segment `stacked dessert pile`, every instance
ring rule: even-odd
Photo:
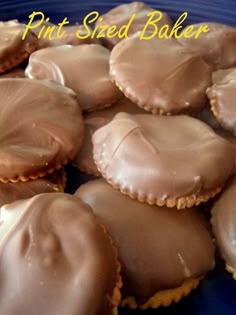
[[[21,41],[24,25],[14,21],[0,23],[0,100],[0,199],[1,211],[0,238],[0,309],[2,315],[102,315],[117,314],[118,306],[145,309],[167,306],[189,294],[215,265],[215,242],[229,270],[236,279],[236,230],[234,202],[236,192],[235,168],[236,102],[236,28],[209,22],[210,31],[201,35],[198,39],[164,39],[154,38],[147,41],[140,41],[139,33],[153,9],[142,3],[135,2],[115,8],[103,16],[103,23],[123,26],[133,13],[138,14],[127,39],[105,38],[101,41],[80,41],[73,37],[74,27],[67,28],[67,35],[65,39],[37,40],[38,29]],[[66,175],[63,167],[68,164],[72,165],[81,178],[85,172],[89,180],[78,187],[73,195],[65,193]],[[204,213],[210,199],[213,206],[211,224]],[[171,19],[164,13],[162,24],[172,25]],[[67,185],[73,179],[67,177]]]

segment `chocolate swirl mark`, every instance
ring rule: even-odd
[[[49,61],[45,61],[41,60],[40,63],[40,67],[37,63],[37,60],[36,63],[32,57],[30,62],[25,70],[25,74],[31,79],[33,79],[36,77],[40,77],[43,75],[47,76],[47,74],[50,78],[50,71],[54,82],[55,81],[64,86],[66,85],[65,79],[61,70],[59,66],[55,63]]]
[[[188,278],[192,277],[191,276],[191,273],[184,259],[182,254],[180,253],[177,254],[177,255],[179,259],[181,264],[183,267],[184,275]]]
[[[106,151],[107,139],[104,139],[104,142],[101,149],[102,149],[102,153],[101,154],[104,160],[105,168],[106,170],[114,157],[116,153],[120,147],[124,142],[127,137],[135,131],[139,129],[141,127],[134,123],[128,119],[123,119],[124,123],[126,123],[126,125],[123,131],[122,132],[122,136],[117,138],[116,140],[114,137],[113,142],[113,149],[111,154],[106,154]],[[101,128],[97,130],[97,132],[102,133],[105,127],[101,127]],[[112,124],[116,125],[118,123],[114,120],[110,122],[111,126]],[[92,136],[92,143],[94,140],[94,136]]]
[[[162,19],[164,14],[160,11],[152,11],[147,13],[147,21],[143,28],[140,31],[140,40],[149,40],[155,37],[162,39],[165,39],[173,37],[178,39],[183,38],[193,38],[197,39],[202,33],[206,33],[210,30],[207,24],[198,25],[200,26],[194,29],[194,26],[190,25],[181,32],[183,28],[183,24],[186,20],[188,16],[188,12],[183,12],[172,27],[168,23],[158,28],[158,24]],[[102,24],[103,20],[98,11],[92,11],[83,18],[83,25],[84,29],[82,30],[78,28],[75,35],[77,38],[82,40],[89,39],[113,38],[117,37],[120,39],[124,39],[129,37],[129,31],[137,16],[137,14],[132,14],[128,22],[120,27],[116,25],[108,25]],[[66,31],[62,28],[70,23],[66,16],[58,25],[50,25],[46,26],[44,22],[49,23],[50,19],[49,17],[45,17],[44,13],[40,11],[35,11],[29,15],[29,20],[22,34],[22,40],[24,40],[29,32],[37,28],[41,28],[38,34],[38,39],[43,38],[52,40],[54,34],[58,38],[62,38],[66,35]],[[92,24],[99,21],[99,25],[96,25],[94,29],[91,28]]]

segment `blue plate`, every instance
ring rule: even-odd
[[[223,263],[219,262],[216,269],[211,273],[207,277],[197,289],[179,303],[166,308],[162,308],[152,311],[135,311],[121,310],[119,314],[126,315],[173,315],[177,314],[186,315],[236,315],[236,283],[229,274],[224,271]],[[52,22],[58,23],[66,16],[71,23],[81,22],[86,14],[94,10],[104,13],[117,4],[132,2],[127,0],[119,1],[114,1],[104,0],[100,1],[92,0],[81,1],[77,0],[36,0],[32,1],[10,0],[0,0],[0,20],[18,19],[23,22],[28,21],[28,15],[34,11],[43,11],[46,16],[50,17]],[[183,11],[189,12],[188,22],[193,23],[205,21],[214,21],[236,26],[236,0],[161,0],[159,1],[151,0],[146,2],[154,8],[165,11],[174,19],[178,18]],[[75,170],[69,168],[69,175],[72,179],[73,183],[70,189],[75,189],[77,184],[78,178]]]
[[[16,18],[25,23],[28,19],[28,15],[34,11],[42,11],[53,20],[51,21],[58,24],[66,15],[71,23],[81,22],[84,16],[93,10],[97,10],[101,13],[105,12],[117,5],[132,2],[127,0],[117,1],[101,0],[87,0],[83,1],[77,0],[35,0],[31,1],[11,0],[0,0],[1,9],[0,12],[0,16],[1,20],[15,19]],[[236,25],[236,0],[147,0],[146,2],[154,8],[166,11],[175,20],[181,13],[185,11],[189,12],[188,22],[192,23],[204,21],[213,21],[220,22],[232,25]]]

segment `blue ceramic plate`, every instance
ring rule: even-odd
[[[122,310],[119,314],[126,315],[173,315],[177,314],[186,315],[236,315],[236,282],[232,280],[231,276],[225,272],[223,264],[219,263],[216,270],[207,276],[198,289],[191,293],[190,296],[184,299],[178,304],[152,311],[147,311],[143,312]],[[81,22],[84,16],[93,10],[103,13],[110,9],[116,5],[123,3],[132,2],[127,0],[117,1],[101,0],[103,1],[89,0],[82,1],[80,0],[36,0],[32,1],[10,0],[0,0],[0,20],[18,19],[23,22],[28,21],[28,15],[34,11],[43,11],[46,16],[50,17],[52,22],[59,23],[66,15],[71,23]],[[220,22],[236,26],[236,0],[149,0],[145,1],[154,8],[166,11],[174,20],[184,11],[189,12],[188,22],[192,23],[204,21],[213,21]],[[74,170],[69,169],[69,173],[74,182],[71,189],[76,188],[78,178],[77,178]]]

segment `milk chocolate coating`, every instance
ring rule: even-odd
[[[57,32],[58,26],[54,25],[50,23],[44,23],[45,28],[54,26],[56,27],[52,34],[52,39],[46,38],[44,38],[42,34],[37,42],[38,49],[40,49],[50,47],[54,47],[64,45],[78,45],[95,43],[99,43],[99,40],[91,39],[92,38],[84,39],[79,39],[76,35],[77,31],[80,30],[82,35],[83,34],[87,34],[86,30],[85,30],[83,25],[78,25],[64,26],[62,30],[63,36],[59,38],[57,36]],[[38,37],[40,32],[42,28],[42,26],[41,26],[37,28],[33,30],[32,30],[37,37]]]
[[[68,160],[72,160],[81,145],[84,127],[81,112],[74,92],[68,89],[48,81],[42,81],[23,79],[0,79],[0,86],[1,105],[0,110],[0,179],[9,180],[45,174],[63,166]]]
[[[215,71],[212,74],[212,78],[213,84],[221,84],[228,83],[234,81],[236,81],[236,68],[230,68],[228,69],[223,69]]]
[[[109,11],[105,14],[101,16],[102,21],[97,21],[96,26],[101,26],[105,25],[111,27],[112,25],[116,25],[118,30],[125,25],[127,25],[133,15],[136,14],[135,18],[129,28],[128,35],[129,37],[139,31],[142,31],[149,19],[148,14],[154,10],[146,4],[142,2],[135,2],[137,1],[126,4],[123,4],[116,7]],[[110,38],[104,37],[104,42],[109,48],[113,48],[113,47],[122,40],[117,36],[113,37],[115,38]],[[158,27],[160,28],[164,25],[172,26],[172,22],[170,18],[166,13],[162,12],[162,19],[158,23]]]
[[[63,177],[64,175],[62,171],[58,171],[54,173],[43,178],[26,182],[12,183],[0,183],[0,207],[6,204],[12,203],[12,202],[29,198],[42,193],[59,192],[63,189]]]
[[[216,83],[211,87],[207,89],[207,95],[210,100],[212,105],[212,109],[217,119],[223,128],[231,132],[236,136],[236,78],[236,69],[226,70],[224,77],[224,71],[217,75],[216,74],[214,79]]]
[[[223,137],[229,141],[236,147],[236,138],[230,132],[223,129],[222,126],[214,115],[210,109],[209,105],[202,112],[201,111],[197,117],[205,122],[213,128],[216,132],[218,134]],[[228,69],[218,70],[213,72],[212,77],[213,82],[213,86],[224,85],[230,83],[232,83],[236,78],[236,68],[230,68]],[[208,92],[211,90],[209,88]]]
[[[205,107],[197,116],[197,118],[201,120],[210,126],[218,135],[222,137],[228,141],[233,145],[235,154],[235,163],[236,161],[236,137],[233,136],[230,132],[223,129],[222,128],[220,123],[219,123],[214,115],[211,110],[209,106],[207,107]],[[216,77],[212,79],[216,81]],[[221,71],[227,71],[225,70],[218,70]],[[235,165],[236,167],[236,162]]]
[[[0,243],[0,305],[1,313],[5,315],[15,314],[20,315],[77,315],[82,314],[97,315],[112,314],[113,307],[112,302],[113,290],[116,286],[117,276],[117,264],[113,249],[109,238],[98,224],[89,206],[70,195],[58,193],[42,194],[31,199],[16,202],[1,208]]]
[[[236,270],[236,213],[235,209],[236,199],[236,178],[234,177],[228,184],[226,188],[220,197],[215,203],[212,209],[212,218],[211,220],[213,228],[214,235],[216,236],[216,241],[222,255],[227,265],[228,265]]]
[[[94,132],[92,140],[94,147],[94,159],[98,168],[106,179],[123,192],[134,198],[152,203],[165,202],[169,199],[177,201],[178,198],[192,196],[198,197],[215,190],[218,187],[222,187],[234,168],[234,150],[231,144],[219,136],[208,126],[199,120],[186,116],[174,116],[132,115],[121,113],[116,115],[110,123]]]
[[[12,62],[12,59],[15,59],[14,66],[15,66],[16,61],[20,54],[26,53],[25,60],[27,57],[27,53],[29,53],[36,48],[36,38],[33,34],[29,32],[25,40],[22,40],[22,36],[25,26],[26,25],[18,23],[15,19],[12,21],[4,22],[0,22],[0,72],[4,72],[6,68],[2,69],[2,65],[9,61]],[[18,64],[22,62],[22,58],[20,58]]]
[[[79,188],[75,194],[79,198],[91,206],[100,223],[104,225],[113,239],[118,249],[121,266],[123,283],[122,294],[123,299],[129,296],[134,296],[139,304],[143,304],[158,291],[179,287],[186,279],[202,276],[208,271],[214,267],[214,249],[207,224],[197,209],[189,209],[185,211],[178,211],[176,208],[168,209],[164,207],[150,206],[131,199],[123,195],[118,191],[101,179],[86,183]]]
[[[206,106],[199,114],[198,112],[197,118],[198,118],[205,122],[213,128],[217,133],[219,132],[225,134],[227,138],[228,136],[232,139],[232,135],[225,133],[220,124],[212,112],[210,108],[210,106]],[[213,72],[212,75],[212,79],[213,85],[224,84],[230,83],[228,82],[231,81],[235,80],[236,76],[236,68],[230,68],[228,69],[218,70]]]
[[[145,112],[135,104],[129,100],[124,98],[114,105],[105,109],[85,114],[84,118],[85,124],[85,134],[82,146],[74,161],[74,166],[77,166],[80,170],[85,172],[96,176],[100,176],[100,172],[97,169],[96,165],[93,160],[93,154],[92,135],[98,128],[102,127],[111,121],[116,114],[120,112],[126,112],[132,114],[140,114]]]
[[[178,114],[182,112],[196,112],[201,110],[206,100],[205,91],[211,84],[211,68],[204,62],[200,56],[194,54],[174,39],[160,39],[156,38],[146,41],[141,41],[138,34],[131,38],[124,40],[114,47],[111,53],[110,64],[110,73],[111,77],[121,89],[126,96],[143,108],[156,114],[161,113],[165,113]]]
[[[203,23],[193,24],[195,30],[203,24],[208,25],[210,31],[206,33],[201,33],[198,39],[193,37],[189,38],[180,38],[179,40],[182,44],[190,49],[194,52],[200,54],[207,63],[212,66],[213,70],[228,68],[236,65],[236,53],[235,55],[236,47],[236,28],[234,27],[218,23],[205,22]]]
[[[234,173],[235,175],[236,167],[236,137],[234,137],[231,133],[226,131],[222,129],[218,129],[220,130],[216,130],[217,134],[218,134],[225,139],[231,143],[234,149],[235,162],[235,166]]]
[[[217,121],[209,107],[206,107],[202,112],[201,111],[197,117],[197,118],[201,120],[210,126],[218,135],[222,137],[228,141],[233,145],[235,158],[235,167],[236,165],[236,137],[235,137],[229,132],[223,129],[222,128],[218,121]]]
[[[66,46],[55,47],[43,49],[34,53],[30,57],[28,66],[26,69],[26,74],[29,78],[40,79],[49,79],[73,89],[77,94],[80,105],[83,110],[89,111],[100,108],[103,108],[117,101],[121,96],[121,94],[116,86],[111,81],[109,75],[109,65],[110,51],[99,45],[86,45],[74,46],[64,45]]]

